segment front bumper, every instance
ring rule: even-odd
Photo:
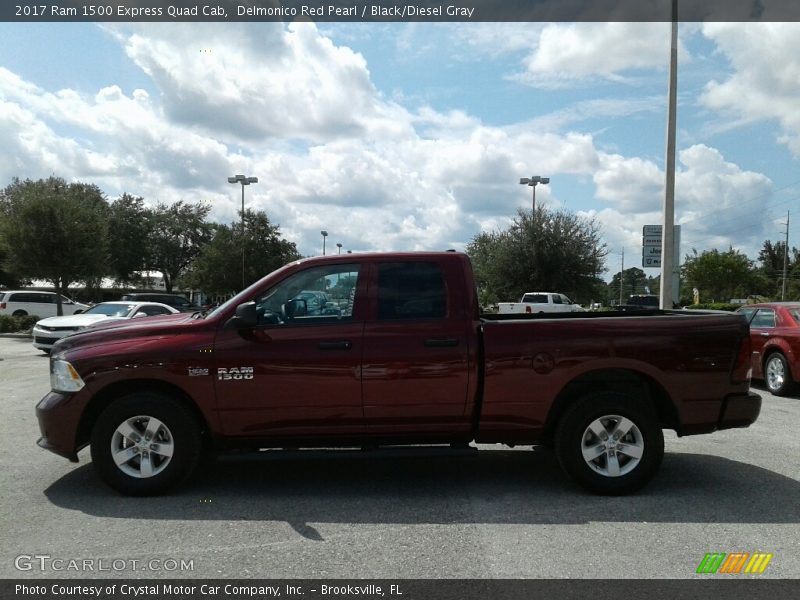
[[[74,401],[75,394],[62,393],[50,391],[36,406],[36,414],[39,425],[41,436],[37,442],[38,446],[68,459],[73,462],[78,462],[77,453],[80,448],[76,447],[76,439],[80,416],[80,411]]]
[[[726,397],[723,401],[717,426],[717,430],[748,427],[756,421],[760,413],[762,400],[760,396],[751,392],[743,394],[735,394]]]
[[[43,350],[49,351],[58,340],[77,331],[78,330],[60,331],[52,331],[44,330],[34,326],[32,333],[34,347]]]

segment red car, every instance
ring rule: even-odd
[[[752,348],[752,378],[763,379],[769,391],[776,395],[787,395],[793,391],[796,382],[800,381],[800,302],[778,302],[749,305],[738,309],[738,313],[744,315],[750,325]]]

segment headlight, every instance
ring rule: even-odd
[[[50,368],[51,390],[58,392],[76,392],[82,389],[85,384],[76,370],[68,361],[60,359],[51,359],[50,364]]]

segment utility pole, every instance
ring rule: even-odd
[[[619,305],[621,306],[623,303],[623,296],[624,264],[624,248],[622,249],[621,260],[620,283],[620,290]]]
[[[673,303],[674,237],[674,211],[675,165],[677,88],[677,49],[678,17],[677,0],[672,0],[672,18],[671,41],[668,94],[668,109],[667,142],[665,165],[666,177],[663,213],[660,296],[660,309],[673,309]]]
[[[785,302],[786,290],[787,271],[788,257],[788,245],[789,223],[790,212],[787,209],[787,220],[785,224],[786,226],[784,255],[783,272],[782,291],[781,300]]]

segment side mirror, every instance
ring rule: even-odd
[[[225,329],[242,329],[254,327],[258,324],[258,320],[256,306],[254,301],[250,301],[238,305],[236,309],[235,314],[225,325]]]
[[[307,315],[308,311],[307,306],[307,301],[304,299],[296,299],[298,298],[287,301],[284,305],[284,313],[287,319],[291,319],[297,317]]]
[[[147,314],[143,312],[138,312],[140,313],[136,313],[132,318],[136,319],[137,318],[143,318],[148,316]]]
[[[79,314],[83,313],[83,310],[81,309],[76,310],[73,314]]]

